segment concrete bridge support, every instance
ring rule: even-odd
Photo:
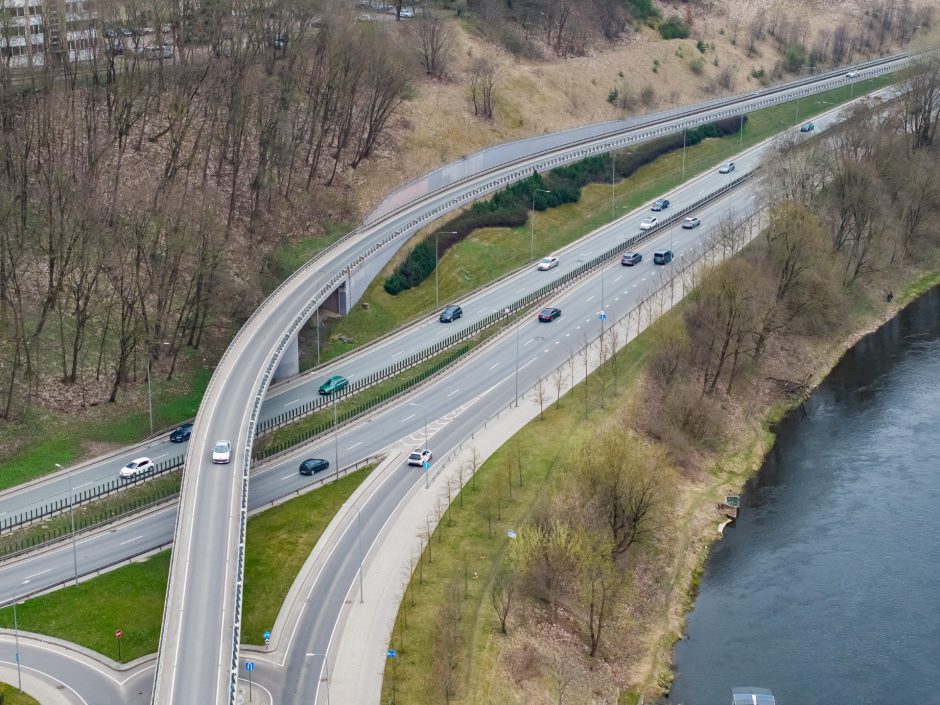
[[[275,382],[295,376],[299,373],[299,355],[298,336],[294,335],[283,352],[278,365],[274,373],[273,381]]]

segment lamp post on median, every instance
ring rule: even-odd
[[[335,464],[334,479],[338,480],[339,467],[338,456],[338,427],[337,418],[336,397],[337,393],[335,389],[331,396],[333,411],[334,448]]]
[[[14,595],[13,607],[14,625],[15,649],[15,657],[17,673],[17,689],[22,693],[21,668],[20,666],[21,660],[18,637],[18,622],[16,605],[19,599],[19,595]],[[21,584],[25,585],[29,583],[29,578]]]
[[[327,653],[308,653],[307,656],[318,657],[322,657],[324,666],[326,671],[326,679],[327,685],[326,689],[327,697],[326,701],[328,705],[330,705],[330,673]],[[319,677],[318,682],[317,693],[319,689]],[[316,700],[316,692],[314,698],[314,703]]]
[[[77,558],[77,554],[75,534],[75,524],[73,502],[73,488],[72,483],[71,470],[67,470],[67,475],[69,487],[69,508],[71,527],[71,540],[73,552],[73,560],[74,574],[76,585],[78,581]],[[61,470],[65,470],[61,464],[55,462],[55,466]]]
[[[438,242],[438,237],[440,234],[451,235],[457,235],[457,231],[437,231],[435,234],[435,308],[439,307],[439,265]]]
[[[425,404],[416,402],[409,402],[410,406],[422,407],[424,410],[424,449],[428,449],[428,432],[427,413]],[[429,488],[429,463],[424,460],[426,479],[426,489]]]
[[[685,177],[686,153],[686,137],[687,129],[683,127],[683,141],[682,164],[682,177],[681,179],[684,183]]]
[[[532,213],[531,226],[530,249],[530,261],[534,260],[535,255],[534,251],[535,229],[534,231],[535,213],[535,194],[539,192],[550,193],[552,192],[550,190],[535,188],[532,193]]]

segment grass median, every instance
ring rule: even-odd
[[[84,646],[116,660],[118,655],[114,631],[122,629],[121,660],[125,662],[156,652],[162,619],[170,557],[168,550],[144,561],[127,565],[80,584],[28,600],[16,608],[19,629],[56,637]],[[369,466],[252,517],[248,521],[243,618],[243,642],[263,644],[263,630],[271,627],[292,582],[326,527],[342,505],[374,468]],[[12,607],[0,610],[0,627],[13,628]]]
[[[39,702],[27,694],[18,690],[14,685],[5,683],[0,683],[0,702],[3,705],[39,705]]]
[[[891,75],[858,82],[854,88],[842,87],[802,99],[749,113],[743,134],[707,139],[691,147],[664,155],[614,185],[613,208],[610,183],[585,186],[580,201],[537,213],[534,221],[515,228],[487,228],[478,230],[442,255],[439,264],[439,295],[432,276],[417,287],[392,297],[383,290],[383,282],[410,248],[404,248],[368,286],[362,298],[349,315],[330,324],[328,328],[329,341],[321,348],[321,360],[325,361],[339,356],[462,297],[529,262],[534,229],[535,259],[551,254],[630,211],[652,201],[682,184],[685,180],[706,172],[738,152],[863,94],[888,85],[895,79]],[[435,230],[449,230],[446,220],[417,235],[415,242],[433,234]],[[312,366],[310,359],[304,359],[305,366]]]

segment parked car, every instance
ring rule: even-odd
[[[640,230],[644,231],[652,229],[657,223],[658,221],[656,217],[649,217],[643,221],[640,225]]]
[[[147,58],[155,60],[164,59],[172,59],[174,55],[173,46],[171,45],[158,45],[160,46],[147,47],[146,52]]]
[[[538,266],[538,270],[545,271],[553,268],[559,265],[559,258],[553,256],[549,256],[544,258],[539,262]]]
[[[800,132],[807,133],[812,131],[816,128],[813,122],[809,122],[804,124],[800,128]]]
[[[324,395],[330,395],[342,390],[348,386],[348,379],[340,375],[333,375],[324,382],[319,388],[319,394]]]
[[[642,261],[642,255],[637,252],[628,252],[623,255],[621,260],[621,264],[625,266],[634,266]]]
[[[554,307],[544,308],[539,314],[537,319],[541,322],[551,322],[560,317],[561,315],[561,309]]]
[[[149,458],[145,457],[141,457],[131,461],[118,472],[121,479],[132,479],[154,468],[154,462]]]
[[[408,466],[417,466],[422,467],[425,462],[430,462],[432,458],[432,452],[428,449],[416,449],[408,456]]]
[[[697,217],[691,216],[687,217],[683,220],[682,227],[685,229],[694,229],[700,225],[700,219]]]
[[[664,265],[670,263],[673,259],[673,252],[669,250],[662,251],[658,251],[654,253],[654,264],[659,265]]]
[[[718,169],[719,173],[726,174],[734,171],[735,167],[735,162],[729,162],[723,165]]]
[[[231,458],[232,444],[226,440],[220,440],[214,445],[212,453],[212,463],[225,464],[229,463]]]
[[[329,461],[324,459],[312,458],[303,461],[299,467],[299,474],[304,475],[312,475],[327,470],[330,466]]]
[[[439,318],[440,322],[451,322],[455,321],[462,316],[462,310],[460,306],[452,305],[445,308],[441,313]]]
[[[411,8],[402,8],[399,14],[399,18],[415,18],[415,10]]]
[[[170,434],[169,439],[171,442],[178,443],[184,442],[190,439],[193,426],[193,423],[185,423],[181,425]]]
[[[670,204],[669,199],[662,198],[655,201],[652,206],[651,211],[662,211],[668,208]]]

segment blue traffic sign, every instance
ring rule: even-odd
[[[429,461],[425,460],[424,462],[423,460],[423,469],[428,469],[430,465]]]
[[[255,668],[255,663],[253,662],[246,662],[245,665],[245,670],[248,671],[253,671]]]
[[[599,320],[603,321],[606,320],[607,316],[605,311],[601,310],[602,311],[599,311],[597,315]]]
[[[264,630],[263,637],[265,639],[269,639],[271,635],[271,632],[266,630],[265,632]]]
[[[388,649],[387,654],[388,658],[393,659],[397,657],[397,651],[394,649]]]

